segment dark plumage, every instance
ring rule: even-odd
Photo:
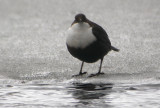
[[[83,64],[84,62],[91,63],[95,62],[100,59],[101,59],[101,61],[99,71],[97,74],[92,74],[91,76],[99,75],[104,73],[101,73],[101,69],[103,58],[108,52],[112,50],[117,51],[119,51],[120,50],[112,46],[107,34],[103,28],[97,24],[87,19],[85,15],[83,14],[77,14],[75,17],[75,19],[71,26],[71,30],[73,28],[77,28],[72,30],[76,33],[70,34],[74,36],[68,37],[68,38],[67,42],[66,42],[68,50],[73,57],[77,58],[82,61],[82,63],[80,71],[78,75],[82,75],[86,73],[82,73]],[[85,38],[86,40],[89,38],[94,40],[88,40],[89,44],[85,43]],[[75,43],[72,39],[77,36],[78,38],[74,40],[76,41]],[[83,39],[84,39],[84,44],[82,42],[83,42],[82,38]],[[87,27],[85,29],[85,26],[89,26]],[[88,30],[90,34],[87,34],[88,32]],[[90,29],[91,27],[91,31],[89,31]],[[82,47],[82,45],[84,46],[85,47]],[[84,33],[80,33],[83,32],[85,32]],[[81,41],[80,42],[80,43],[77,42]],[[74,42],[74,44],[71,43]],[[79,25],[74,25],[77,24]],[[85,30],[82,29],[84,28]],[[78,35],[81,34],[83,35]],[[85,44],[86,44],[85,46],[84,45]],[[86,35],[85,33],[86,32]],[[84,35],[86,36],[83,36]]]

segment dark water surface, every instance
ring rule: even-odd
[[[84,107],[95,108],[99,107],[104,108],[116,108],[133,107],[140,108],[142,107],[147,108],[151,107],[158,108],[160,99],[159,100],[160,92],[160,84],[130,84],[124,83],[126,84],[98,83],[86,83],[74,82],[73,84],[73,80],[66,83],[64,82],[58,83],[52,82],[50,79],[50,84],[48,83],[41,83],[45,81],[40,81],[36,80],[38,81],[30,81],[26,82],[22,81],[21,84],[6,84],[0,85],[0,106],[3,108],[9,107],[10,108],[14,107],[23,108],[33,107],[34,108],[40,107],[41,108],[51,108],[55,107],[59,108],[60,107],[65,108],[63,107],[73,108],[77,107],[80,108]],[[21,82],[17,82],[15,83],[19,83]]]

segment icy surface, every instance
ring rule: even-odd
[[[74,108],[89,107],[94,108],[98,107],[121,108],[129,107],[138,108],[150,108],[154,106],[154,108],[159,108],[160,96],[160,25],[160,0],[117,0],[119,1],[111,0],[65,0],[4,0],[0,0],[0,108],[11,108],[15,107],[24,108],[32,107],[35,108],[44,108],[63,107]],[[105,57],[102,69],[105,75],[93,78],[87,78],[87,76],[79,78],[72,78],[71,76],[78,73],[81,62],[70,55],[67,50],[65,40],[66,42],[66,31],[70,26],[76,13],[83,13],[91,20],[102,26],[107,32],[112,43],[112,45],[120,49],[120,52],[111,52]],[[98,72],[99,62],[92,64],[84,64],[84,70],[89,74]]]

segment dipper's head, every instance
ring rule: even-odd
[[[75,20],[74,23],[80,23],[87,22],[87,19],[85,15],[83,14],[78,14],[75,16]]]

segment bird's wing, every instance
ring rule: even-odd
[[[92,31],[94,35],[100,43],[101,43],[107,47],[111,47],[111,43],[106,32],[105,31],[101,26],[97,25],[95,26],[93,26]]]

